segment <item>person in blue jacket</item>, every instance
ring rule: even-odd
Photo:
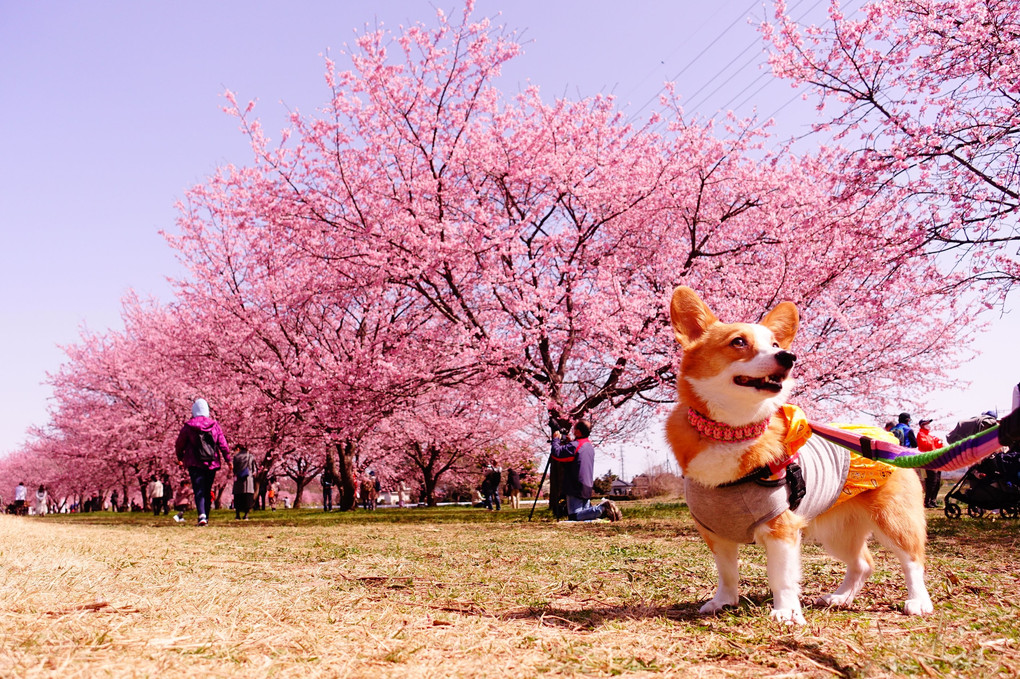
[[[570,521],[588,521],[604,518],[614,521],[622,519],[622,514],[616,504],[605,498],[597,505],[592,505],[590,501],[592,496],[594,472],[594,449],[589,439],[590,425],[586,420],[579,420],[573,427],[574,441],[565,440],[558,430],[553,433],[552,448],[552,456],[556,459],[574,459],[564,465],[563,491],[566,498],[568,517]]]
[[[917,441],[916,436],[910,425],[911,423],[911,417],[909,413],[904,412],[899,414],[898,419],[898,423],[893,427],[891,431],[897,438],[902,446],[910,448],[917,448]]]

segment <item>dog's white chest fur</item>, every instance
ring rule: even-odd
[[[741,456],[748,446],[748,442],[721,442],[708,445],[691,460],[683,471],[684,475],[706,486],[716,486],[736,480],[741,477],[740,468]]]

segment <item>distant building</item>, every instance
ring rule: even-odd
[[[621,479],[616,479],[611,483],[610,496],[617,497],[623,497],[631,495],[633,487],[631,484]]]
[[[637,497],[646,497],[649,495],[650,481],[650,477],[646,474],[639,474],[632,479],[631,486],[631,494]]]

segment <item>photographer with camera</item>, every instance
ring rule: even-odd
[[[558,428],[553,434],[551,457],[564,465],[563,484],[563,492],[566,498],[567,512],[569,521],[589,521],[605,518],[611,521],[619,521],[623,514],[612,500],[604,499],[597,505],[591,505],[594,469],[594,449],[589,439],[590,425],[586,420],[580,420],[573,425],[574,441],[565,440]]]

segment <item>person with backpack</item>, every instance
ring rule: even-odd
[[[568,519],[572,521],[590,521],[602,518],[617,521],[622,518],[622,514],[614,502],[605,498],[597,505],[591,505],[590,499],[593,493],[594,449],[589,439],[590,426],[586,420],[579,420],[573,425],[574,441],[564,440],[558,428],[553,434],[551,458],[564,465],[563,490],[566,500]]]
[[[911,417],[909,413],[904,412],[899,414],[898,419],[898,423],[893,427],[891,431],[897,438],[901,446],[909,448],[917,448],[917,440],[915,434],[910,426],[911,421]]]
[[[191,481],[198,517],[198,526],[206,526],[212,503],[211,494],[216,472],[221,466],[221,461],[228,466],[232,463],[226,438],[218,422],[211,418],[208,403],[199,397],[192,406],[192,417],[183,426],[176,440],[175,451],[179,463],[187,468]]]

